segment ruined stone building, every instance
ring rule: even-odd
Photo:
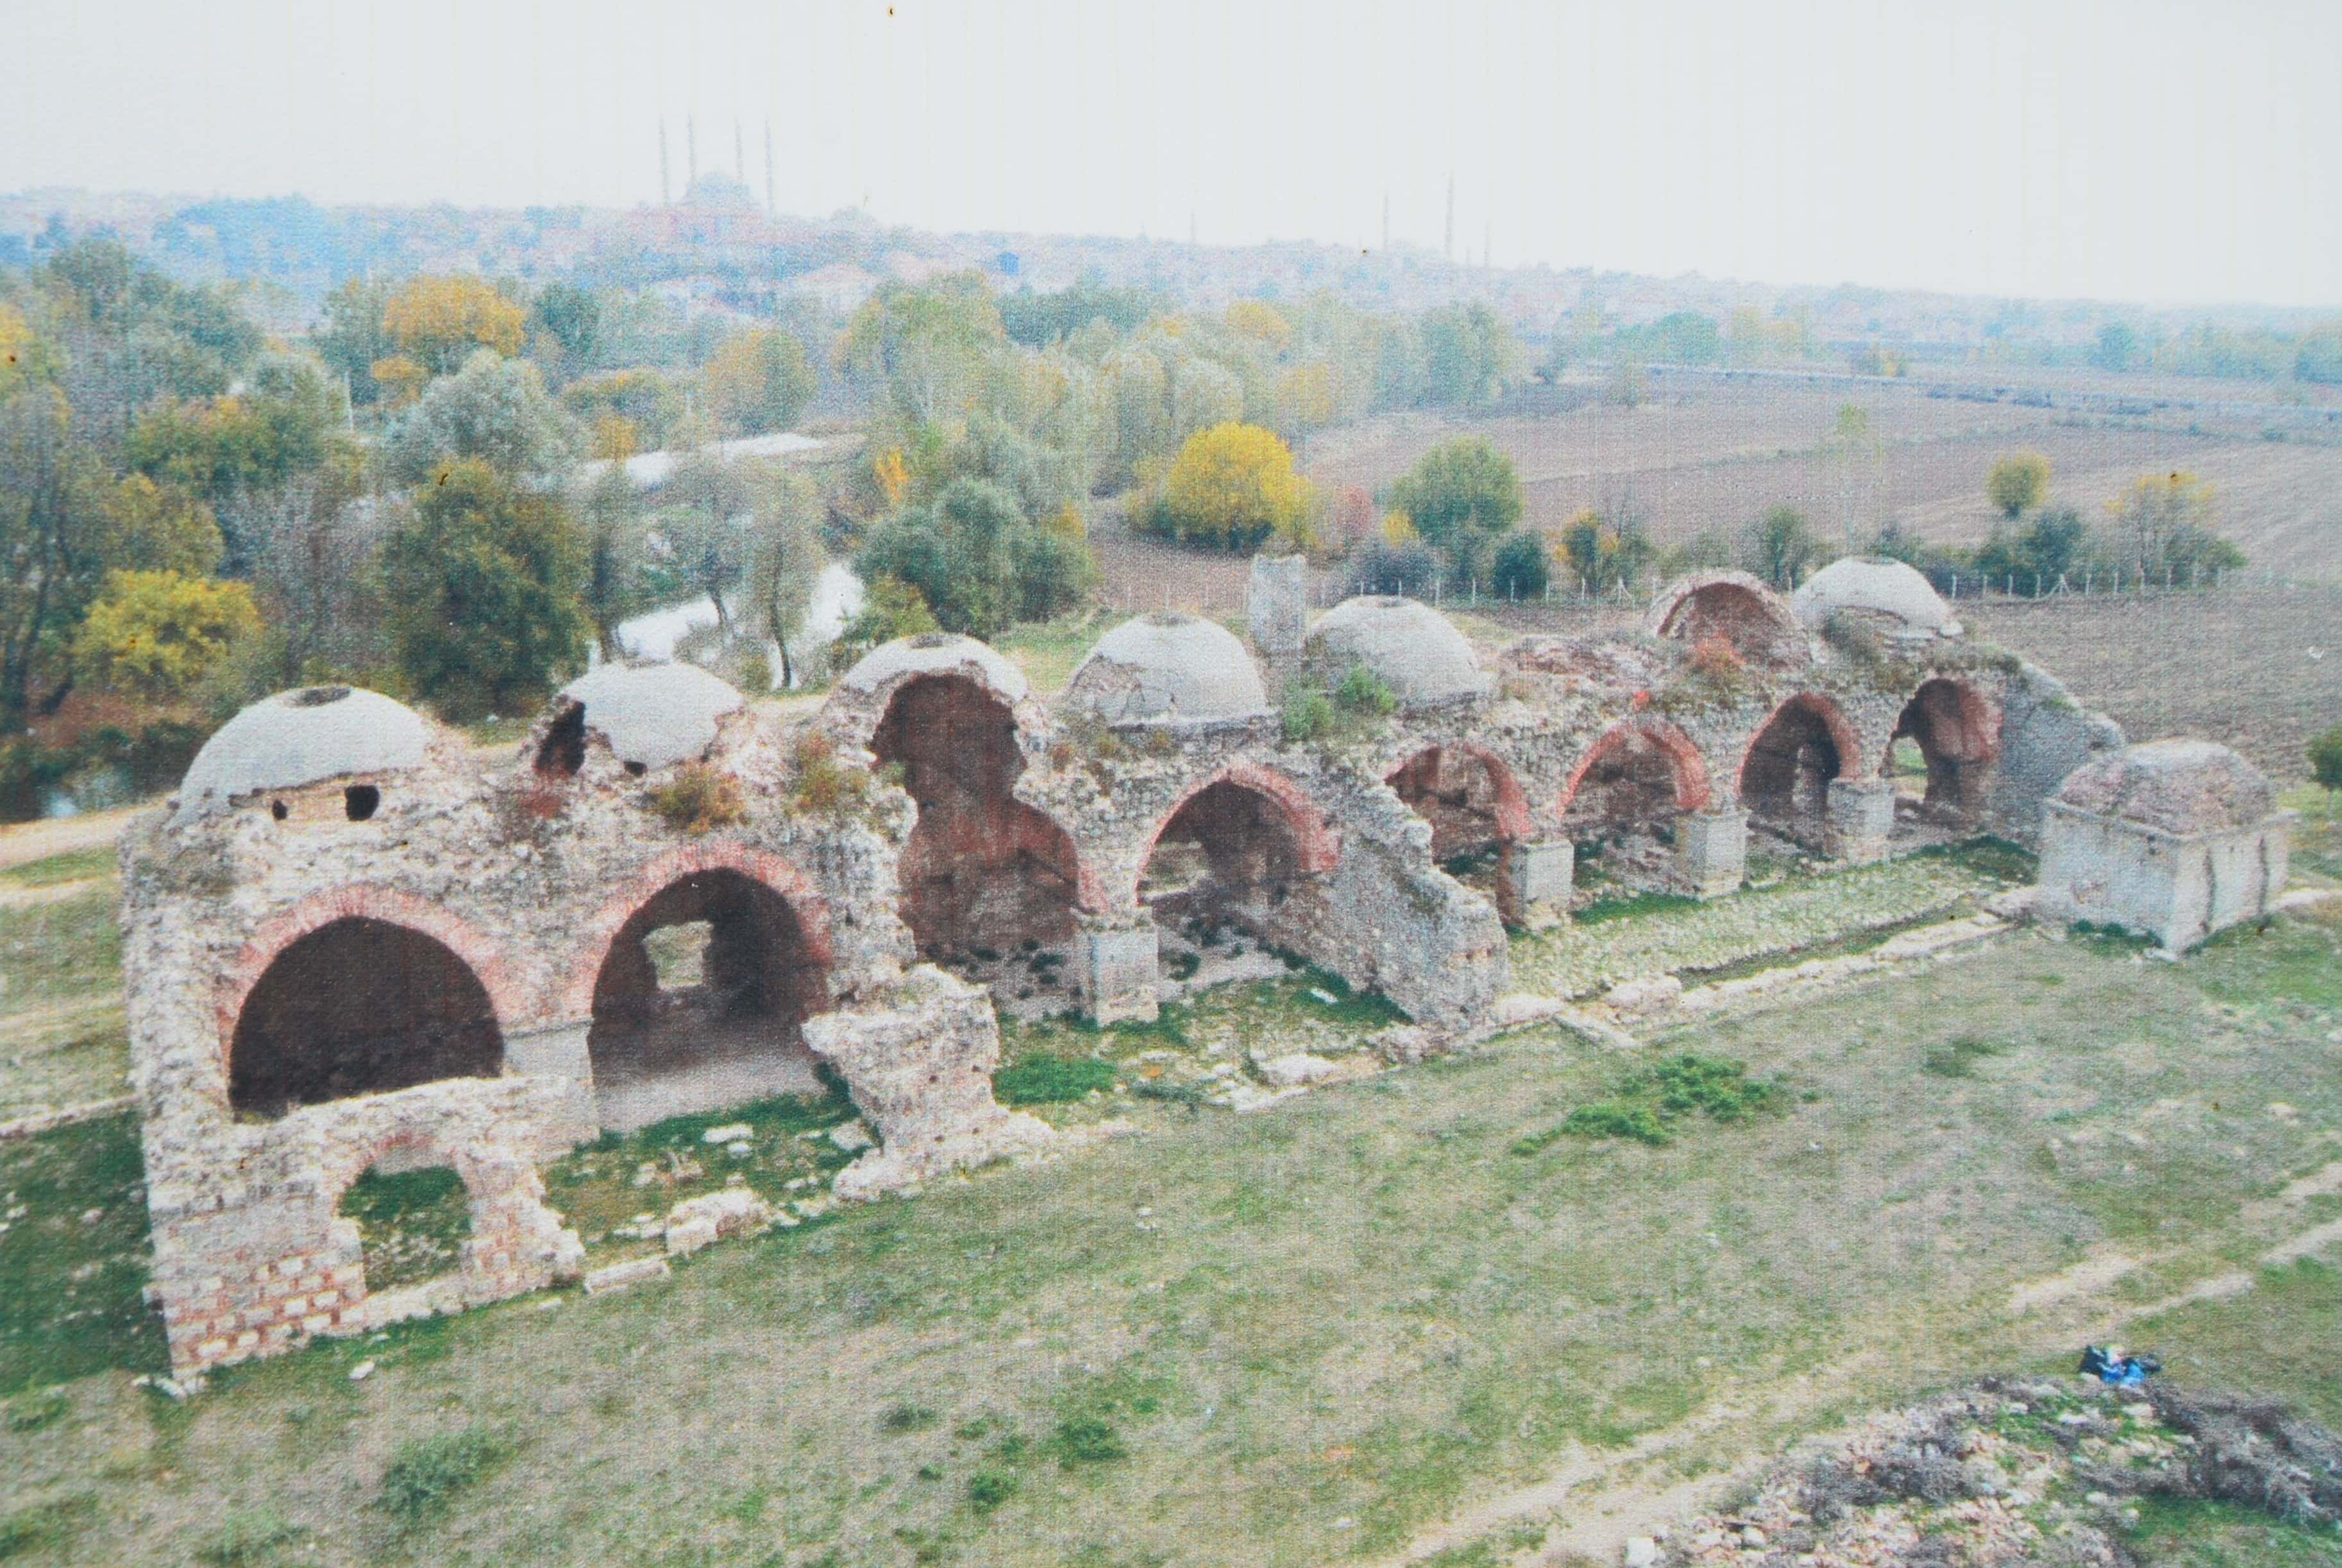
[[[125,974],[160,1296],[175,1365],[195,1371],[402,1315],[531,1290],[575,1271],[582,1248],[546,1202],[538,1164],[601,1132],[816,1087],[817,1064],[834,1068],[881,1140],[837,1181],[841,1196],[869,1195],[1049,1142],[1049,1128],[995,1103],[996,1009],[1147,1018],[1164,997],[1293,955],[1393,1002],[1428,1049],[1482,1027],[1509,981],[1506,927],[1566,923],[1580,857],[1598,856],[1607,883],[1716,895],[1739,885],[1751,836],[1818,858],[1857,863],[1979,831],[2034,840],[2047,796],[2123,740],[2041,671],[1971,641],[1918,574],[1893,563],[1839,562],[1787,600],[1745,574],[1708,573],[1669,586],[1631,637],[1529,637],[1485,652],[1420,603],[1356,598],[1308,622],[1298,562],[1258,562],[1247,644],[1210,620],[1147,614],[1111,630],[1046,702],[1011,662],[976,640],[938,634],[879,647],[840,678],[817,712],[776,715],[693,666],[604,667],[561,692],[518,749],[492,762],[390,698],[334,686],[285,693],[243,712],[205,745],[175,797],[125,841]],[[470,1192],[474,1227],[457,1273],[425,1302],[371,1296],[341,1195],[367,1169],[451,1164]],[[1286,711],[1302,692],[1332,692],[1314,729]]]

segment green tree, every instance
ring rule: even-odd
[[[391,293],[389,285],[352,278],[333,291],[325,300],[325,325],[312,337],[313,347],[325,365],[345,384],[351,404],[362,406],[375,403],[380,387],[372,374],[374,365],[397,353],[396,345],[383,326],[383,313]]]
[[[2101,325],[2090,355],[2091,363],[2100,368],[2116,372],[2127,371],[2137,353],[2138,345],[2137,335],[2131,327],[2118,321]]]
[[[1996,461],[1988,473],[1986,488],[1988,502],[2008,518],[2015,519],[2024,512],[2040,504],[2047,496],[2052,466],[2047,456],[2037,452],[2024,452]]]
[[[792,334],[774,328],[743,332],[726,342],[703,373],[710,402],[720,423],[733,434],[751,434],[788,429],[801,414],[816,391],[815,376],[799,340]]]
[[[1492,553],[1490,580],[1495,592],[1508,597],[1528,598],[1544,594],[1549,582],[1549,555],[1542,538],[1530,530],[1514,530],[1496,540]]]
[[[529,325],[532,334],[556,351],[560,367],[567,372],[589,363],[600,341],[601,302],[592,290],[556,281],[538,291],[529,306]]]
[[[886,284],[855,314],[839,343],[836,357],[849,377],[870,394],[886,399],[902,418],[923,423],[964,418],[988,397],[997,360],[1006,343],[998,308],[980,273],[967,272],[934,280],[920,287]]]
[[[1626,514],[1609,519],[1590,509],[1577,514],[1563,528],[1560,552],[1573,574],[1587,590],[1598,593],[1616,585],[1631,585],[1655,560],[1656,552],[1640,518]]]
[[[149,703],[166,704],[180,700],[233,645],[260,631],[260,616],[250,588],[245,584],[189,576],[175,571],[118,571],[108,575],[103,595],[90,606],[75,637],[75,658],[78,675],[94,686]]]
[[[2342,724],[2338,724],[2312,739],[2308,745],[2307,754],[2314,781],[2328,792],[2329,799],[2337,794],[2342,794]]]
[[[784,688],[796,684],[796,663],[793,646],[802,632],[826,558],[820,534],[821,504],[812,481],[797,472],[778,472],[756,487],[754,523],[745,594],[755,631],[776,644],[782,657],[781,679]]]
[[[668,545],[673,568],[682,586],[708,596],[715,606],[720,633],[728,638],[734,622],[729,598],[750,564],[755,534],[754,498],[744,465],[726,461],[710,452],[691,453],[679,461],[663,490],[656,523]]]
[[[604,658],[615,660],[622,655],[616,634],[619,623],[650,606],[641,494],[621,464],[605,468],[586,488],[578,503],[578,520],[586,563],[581,589],[581,601]]]
[[[2108,503],[2110,529],[2118,561],[2148,578],[2184,586],[2245,564],[2243,553],[2217,532],[2216,502],[2211,486],[2192,473],[2176,471],[2142,476],[2125,493]]]
[[[1438,406],[1471,406],[1496,400],[1516,375],[1521,349],[1508,326],[1484,303],[1436,308],[1424,314],[1420,329],[1424,368],[1424,402]]]
[[[524,490],[486,462],[455,461],[416,491],[410,515],[385,539],[381,559],[395,660],[416,693],[453,720],[526,712],[545,696],[563,674],[583,664],[591,628],[581,600],[586,554],[575,525],[556,498]]]
[[[262,362],[242,393],[205,400],[165,403],[141,414],[132,428],[125,454],[133,468],[179,486],[222,511],[246,494],[269,492],[325,464],[334,442],[340,400],[312,362],[281,357]]]
[[[920,591],[898,577],[882,574],[866,580],[863,605],[842,629],[836,646],[839,658],[852,659],[886,642],[939,631],[940,627]]]
[[[1744,548],[1748,569],[1777,588],[1792,590],[1823,554],[1821,544],[1804,515],[1795,509],[1785,505],[1770,508],[1747,529]]]
[[[102,586],[112,528],[106,509],[109,488],[102,462],[76,439],[72,411],[61,388],[35,385],[22,389],[0,404],[0,559],[8,568],[0,574],[0,735],[19,730],[35,707],[52,707],[70,691],[70,631]]]
[[[1449,550],[1472,543],[1466,535],[1487,537],[1507,531],[1518,522],[1524,508],[1524,493],[1512,460],[1482,436],[1462,437],[1433,447],[1391,487],[1390,503],[1406,514],[1426,543]]]
[[[537,367],[524,360],[504,360],[484,350],[473,355],[457,374],[438,378],[390,433],[384,449],[385,468],[394,483],[421,484],[443,465],[470,460],[483,461],[515,482],[543,488],[565,482],[583,448],[583,436],[573,418],[545,393]]]
[[[944,629],[989,637],[1017,620],[1045,618],[1077,604],[1095,584],[1096,564],[1080,540],[1026,523],[1013,496],[990,482],[964,478],[951,482],[932,503],[903,509],[873,530],[856,562],[866,583],[889,575],[916,589]]]

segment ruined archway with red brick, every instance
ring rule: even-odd
[[[1739,802],[1756,822],[1785,836],[1819,847],[1825,836],[1830,782],[1864,776],[1863,749],[1858,734],[1837,704],[1820,694],[1800,694],[1780,704],[1743,750],[1736,776]]]
[[[1713,795],[1706,764],[1696,744],[1680,728],[1664,720],[1646,719],[1622,722],[1599,735],[1572,772],[1559,801],[1559,812],[1575,837],[1584,831],[1624,831],[1660,825],[1680,814],[1707,809]]]
[[[1890,777],[1896,770],[1895,742],[1907,738],[1917,744],[1926,773],[1925,808],[1929,814],[1958,825],[1972,823],[1982,812],[1989,797],[1993,771],[2000,753],[2002,715],[1998,704],[1978,686],[1963,677],[1937,675],[1920,684],[1899,714],[1880,766]]]
[[[1466,743],[1441,743],[1423,747],[1392,769],[1384,781],[1433,829],[1432,854],[1441,863],[1480,855],[1506,844],[1523,842],[1532,836],[1531,815],[1526,798],[1511,769],[1489,749]]]

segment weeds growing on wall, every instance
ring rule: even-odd
[[[684,765],[673,780],[656,788],[651,794],[652,807],[672,828],[696,836],[745,821],[747,814],[737,780],[729,774],[702,763]]]

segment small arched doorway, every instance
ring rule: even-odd
[[[504,1042],[490,994],[469,966],[443,943],[408,926],[355,915],[328,922],[289,944],[271,962],[239,1008],[229,1054],[229,1102],[240,1113],[275,1118],[295,1108],[451,1078],[497,1076],[503,1068]]]
[[[1739,801],[1757,825],[1801,847],[1820,853],[1826,846],[1829,786],[1855,759],[1848,748],[1847,722],[1825,698],[1801,694],[1784,703],[1752,740],[1744,757],[1738,782]]]
[[[1696,745],[1672,724],[1629,721],[1603,733],[1576,768],[1562,803],[1563,828],[1577,847],[1580,885],[1608,881],[1636,888],[1669,888],[1677,881],[1675,847],[1678,820],[1686,813],[1706,808],[1709,791]]]
[[[1393,769],[1384,779],[1404,803],[1432,827],[1431,854],[1444,871],[1494,898],[1498,898],[1505,846],[1527,837],[1527,805],[1511,772],[1493,755],[1475,746],[1434,744],[1422,749]]]
[[[951,966],[989,984],[1003,1003],[1053,1000],[1061,990],[1073,936],[1079,870],[1072,840],[1056,823],[1012,794],[1025,764],[1008,704],[963,675],[917,676],[895,692],[870,746],[878,762],[901,768],[903,786],[918,805],[918,819],[900,858],[901,912],[924,958]]]
[[[1973,684],[1941,675],[1923,683],[1899,714],[1881,772],[1901,785],[1911,813],[1944,827],[1972,828],[1987,804],[1999,743],[1998,718],[1992,704]],[[1910,741],[1918,753],[1916,770],[1897,743]],[[1917,788],[1920,773],[1924,774],[1924,791]]]
[[[1301,834],[1286,804],[1262,790],[1223,777],[1193,793],[1169,815],[1156,834],[1140,877],[1138,897],[1156,921],[1163,971],[1176,980],[1234,978],[1249,968],[1281,974],[1264,952],[1296,918],[1295,897],[1314,885],[1305,864]]]
[[[759,880],[727,867],[693,872],[674,880],[641,905],[613,937],[596,980],[588,1039],[599,1123],[626,1132],[673,1115],[712,1110],[779,1094],[816,1093],[821,1085],[800,1030],[804,1018],[827,1005],[827,968],[811,950],[802,921],[787,899]]]

